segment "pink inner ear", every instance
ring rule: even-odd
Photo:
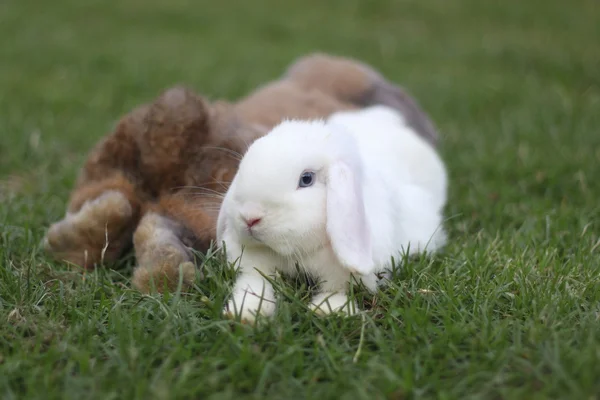
[[[327,230],[333,250],[341,264],[353,272],[361,274],[369,274],[373,269],[371,239],[365,213],[363,197],[360,182],[357,182],[357,176],[349,165],[340,161],[330,166],[329,173],[327,196]]]

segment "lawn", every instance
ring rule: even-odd
[[[79,399],[262,398],[361,399],[474,398],[497,399],[598,399],[600,395],[600,6],[597,0],[507,0],[500,2],[480,0],[331,0],[218,2],[205,0],[2,0],[0,4],[0,390],[1,398]],[[132,260],[127,258],[120,268],[85,273],[48,259],[39,246],[47,225],[61,218],[70,189],[89,148],[112,127],[119,116],[174,84],[183,83],[211,98],[233,99],[278,76],[293,59],[314,49],[361,58],[413,93],[439,126],[451,182],[447,211],[450,242],[443,254],[430,258],[400,261],[392,285],[372,296],[359,291],[366,312],[356,318],[316,318],[306,308],[308,294],[302,282],[282,282],[280,311],[272,321],[256,328],[225,320],[219,314],[232,283],[232,273],[215,253],[204,257],[205,276],[190,292],[163,296],[142,296],[130,287]]]

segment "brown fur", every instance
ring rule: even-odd
[[[138,107],[122,118],[113,132],[102,140],[91,152],[82,170],[70,199],[66,218],[52,225],[45,238],[45,248],[57,258],[89,268],[104,262],[114,262],[133,243],[138,265],[134,272],[133,285],[142,291],[176,287],[181,276],[185,285],[191,283],[196,275],[190,248],[205,252],[215,238],[216,219],[222,195],[235,175],[240,158],[251,143],[285,118],[322,118],[340,110],[355,109],[374,104],[387,104],[400,110],[415,129],[434,145],[437,138],[434,127],[426,115],[402,89],[386,81],[379,73],[368,66],[353,60],[321,54],[313,54],[297,60],[281,79],[267,84],[235,103],[211,102],[183,87],[175,87],[164,92],[152,103]]]

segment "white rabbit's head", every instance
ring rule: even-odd
[[[276,127],[268,134],[252,144],[243,158],[222,208],[218,224],[218,235],[222,236],[224,231],[233,229],[243,246],[264,246],[281,255],[300,258],[325,246],[331,246],[340,263],[354,272],[369,273],[372,267],[370,232],[366,221],[362,191],[363,167],[354,139],[342,127],[319,121],[285,121]]]

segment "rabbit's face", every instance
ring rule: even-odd
[[[363,166],[356,140],[347,130],[339,126],[334,127],[321,121],[288,121],[280,124],[268,134],[252,144],[243,158],[238,171],[227,194],[219,215],[217,227],[218,241],[234,233],[242,246],[265,246],[282,256],[291,257],[302,263],[303,258],[326,246],[332,250],[341,265],[353,272],[368,273],[372,270],[373,264],[370,231],[366,218],[363,195]]]
[[[329,161],[328,152],[324,145],[327,131],[320,125],[316,125],[310,129],[284,123],[269,135],[256,141],[244,156],[235,179],[231,187],[231,197],[225,211],[243,245],[263,245],[284,256],[300,256],[314,251],[328,243],[326,228],[327,212],[326,172]]]

